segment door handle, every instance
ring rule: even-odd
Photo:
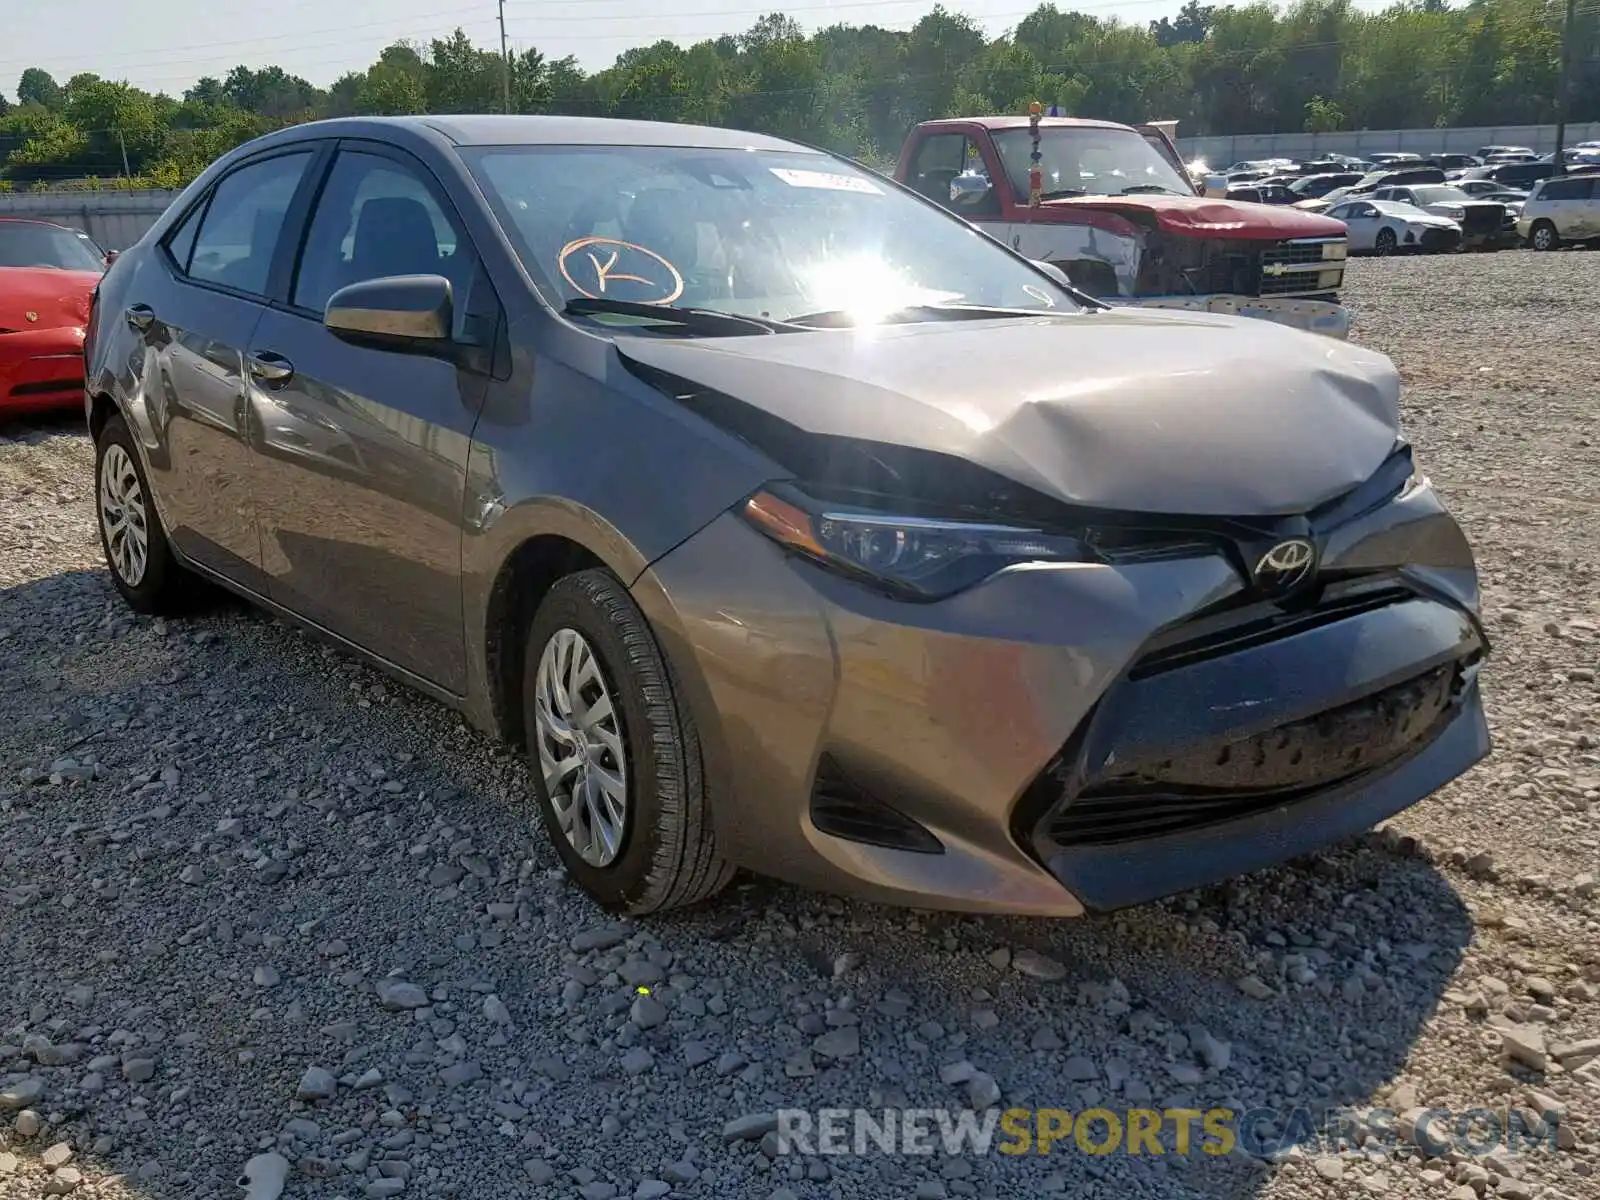
[[[125,318],[129,326],[133,329],[140,332],[149,331],[155,320],[155,314],[153,309],[148,305],[140,303],[129,306],[125,311]]]
[[[290,379],[294,372],[293,364],[283,356],[270,351],[262,351],[248,356],[248,365],[251,376],[265,384],[272,385],[282,384]]]

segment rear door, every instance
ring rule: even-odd
[[[249,415],[246,399],[244,356],[277,272],[287,269],[289,258],[280,238],[322,145],[301,143],[248,160],[230,171],[202,196],[163,242],[157,256],[131,283],[123,319],[142,337],[143,385],[152,408],[155,444],[147,450],[148,471],[173,543],[186,557],[252,590],[264,593],[256,512],[249,476]]]
[[[1572,213],[1571,222],[1576,237],[1587,239],[1600,238],[1600,197],[1597,193],[1596,180],[1592,175],[1571,176],[1570,181],[1576,185],[1574,197],[1568,202]]]
[[[259,501],[263,563],[274,600],[435,686],[460,695],[466,689],[460,570],[465,473],[471,434],[486,391],[488,374],[444,353],[437,357],[353,344],[330,333],[321,322],[331,294],[350,283],[396,275],[440,274],[452,282],[457,341],[492,342],[500,306],[455,210],[426,167],[393,147],[362,141],[342,141],[315,202],[285,304],[265,313],[250,344],[253,401],[262,433],[252,476]]]

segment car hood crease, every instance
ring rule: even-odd
[[[1357,346],[1251,320],[1200,314],[1118,311],[952,324],[920,323],[786,335],[684,340],[620,339],[617,349],[627,358],[737,399],[809,433],[895,444],[961,457],[1065,503],[1135,512],[1229,516],[1280,515],[1307,511],[1361,483],[1376,470],[1398,442],[1398,375],[1386,358]]]

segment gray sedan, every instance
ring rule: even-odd
[[[1381,354],[1248,318],[1106,307],[918,196],[847,161],[766,136],[673,125],[532,117],[434,117],[307,123],[242,146],[208,169],[100,283],[84,348],[101,531],[114,585],[138,612],[175,612],[219,584],[358,653],[527,751],[529,786],[570,876],[611,909],[643,914],[711,896],[742,866],[802,883],[912,905],[1064,916],[1136,903],[1280,860],[1364,829],[1459,775],[1489,750],[1476,676],[1487,651],[1470,548],[1397,433],[1398,374]]]

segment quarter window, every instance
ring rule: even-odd
[[[296,152],[253,163],[230,174],[218,184],[201,221],[186,268],[189,278],[265,296],[272,263],[287,211],[312,155],[308,152]],[[178,243],[171,243],[176,259]]]

